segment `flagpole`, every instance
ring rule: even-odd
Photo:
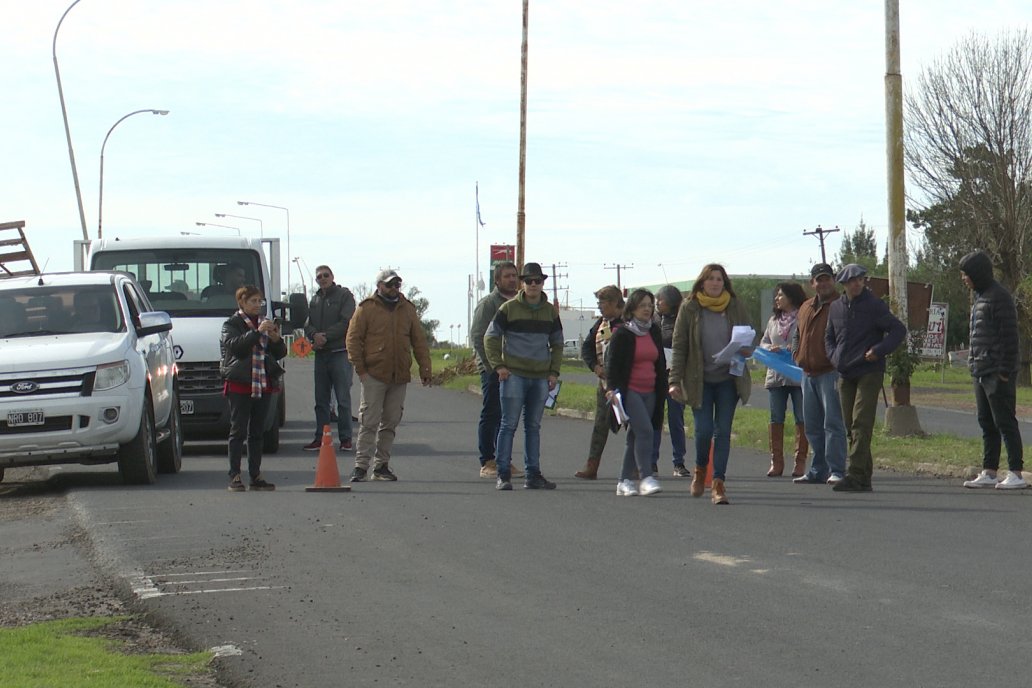
[[[475,271],[473,278],[472,292],[475,293],[478,304],[481,297],[481,291],[479,287],[480,280],[479,259],[479,230],[480,222],[479,203],[478,180],[475,184],[476,211],[475,220]]]

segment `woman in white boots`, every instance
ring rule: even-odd
[[[653,474],[652,463],[653,432],[661,432],[667,386],[667,374],[660,327],[653,321],[654,295],[645,289],[636,289],[627,299],[623,313],[624,325],[612,334],[606,358],[607,397],[612,401],[618,392],[629,419],[624,459],[616,494],[620,496],[651,495],[661,492],[661,486]],[[641,482],[636,485],[632,478],[636,468]]]

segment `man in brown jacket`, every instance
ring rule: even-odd
[[[803,414],[807,438],[814,453],[809,471],[792,482],[801,484],[826,483],[834,485],[842,481],[846,467],[846,434],[838,391],[839,375],[826,353],[825,336],[831,303],[839,298],[833,270],[827,263],[817,263],[811,270],[811,284],[817,294],[798,309],[797,330],[792,346],[794,360],[802,369]]]
[[[346,339],[347,353],[362,383],[355,467],[351,477],[352,482],[365,481],[371,459],[375,459],[372,480],[396,481],[397,477],[388,466],[396,428],[401,420],[413,355],[418,362],[422,384],[427,387],[431,381],[431,363],[426,338],[415,307],[399,292],[403,280],[394,270],[386,269],[376,276],[376,292],[360,303],[351,320]]]

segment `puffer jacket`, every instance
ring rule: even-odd
[[[832,363],[843,378],[853,380],[870,373],[885,373],[885,358],[905,341],[907,329],[890,311],[886,303],[874,295],[869,288],[865,288],[859,295],[849,300],[845,294],[831,304],[828,322],[825,333],[825,348]],[[874,361],[867,361],[864,354],[871,349],[877,357]]]
[[[694,409],[700,408],[702,404],[704,367],[701,328],[701,306],[695,298],[689,298],[682,302],[676,321],[673,335],[672,358],[669,376],[669,385],[680,385],[686,405]],[[750,325],[744,307],[737,297],[732,297],[726,310],[730,326]],[[742,404],[747,403],[751,393],[751,380],[748,365],[742,375],[735,377],[736,389]]]
[[[403,384],[411,381],[411,367],[413,355],[418,363],[421,377],[428,378],[433,374],[426,337],[415,307],[401,294],[396,304],[387,303],[375,293],[359,304],[348,329],[346,344],[349,358],[359,376],[368,374],[378,381],[388,384]]]
[[[239,314],[235,314],[223,323],[220,341],[221,357],[220,372],[222,379],[249,385],[251,384],[252,353],[261,336],[259,332],[251,329]],[[276,362],[287,355],[286,343],[281,339],[277,342],[269,341],[266,353],[267,384],[269,388],[277,388],[284,369]]]
[[[355,298],[350,290],[333,283],[324,294],[321,289],[316,291],[310,302],[308,318],[304,327],[306,337],[311,341],[316,331],[325,333],[327,340],[324,346],[315,352],[325,351],[330,352],[344,349],[349,323],[356,309]]]
[[[969,368],[973,377],[978,378],[989,375],[1014,375],[1019,369],[1019,343],[1016,308],[1012,295],[994,279],[992,263],[988,255],[981,251],[976,251],[965,256],[960,263],[960,268],[972,281],[975,294],[970,317],[970,335]]]

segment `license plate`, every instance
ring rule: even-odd
[[[181,415],[190,415],[194,414],[195,410],[194,404],[194,400],[182,400],[181,398],[180,402],[180,407]]]
[[[33,410],[9,412],[7,418],[7,427],[32,426],[44,425],[45,421],[45,414],[43,410]]]

